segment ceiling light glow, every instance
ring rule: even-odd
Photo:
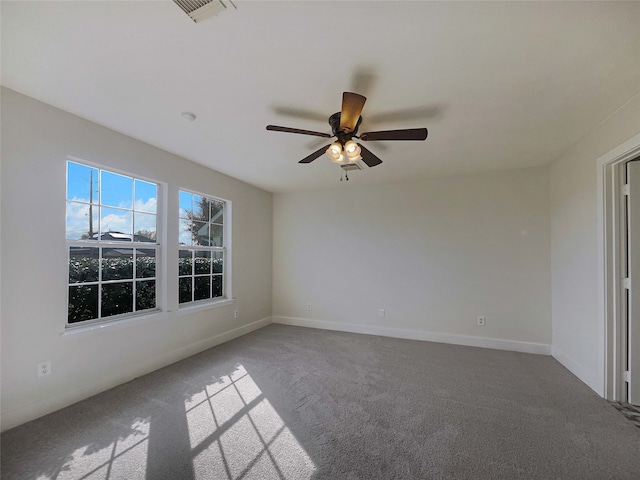
[[[339,142],[335,142],[329,146],[325,154],[334,162],[338,163],[342,162],[344,157],[342,151],[342,146]]]
[[[354,163],[361,159],[361,147],[357,143],[352,140],[346,142],[344,150],[349,161],[349,163]]]

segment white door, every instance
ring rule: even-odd
[[[629,281],[626,338],[627,363],[625,377],[627,384],[627,402],[640,406],[640,161],[632,161],[627,163],[627,183],[628,187],[627,204],[627,256],[628,260],[627,273]]]

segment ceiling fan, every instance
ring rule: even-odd
[[[423,141],[427,138],[428,132],[426,128],[422,128],[368,132],[358,135],[358,129],[362,121],[361,113],[367,97],[351,92],[343,92],[342,110],[330,116],[328,122],[332,130],[332,135],[326,133],[292,128],[272,125],[267,125],[266,130],[315,136],[327,138],[336,137],[336,141],[329,145],[324,146],[298,162],[301,163],[310,163],[325,153],[334,162],[344,167],[353,164],[361,160],[369,167],[373,167],[383,162],[365,147],[353,140],[369,141],[406,140]]]

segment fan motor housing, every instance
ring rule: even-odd
[[[360,116],[353,131],[351,132],[345,132],[340,129],[341,112],[337,112],[330,116],[328,122],[332,129],[332,132],[338,139],[343,144],[357,134],[358,129],[362,121],[362,116]]]

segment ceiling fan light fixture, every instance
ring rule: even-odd
[[[335,142],[330,145],[326,151],[326,155],[334,162],[341,163],[344,157],[342,149],[342,145],[338,142]]]
[[[359,126],[362,120],[361,113],[366,100],[364,96],[351,92],[343,92],[342,110],[330,116],[328,122],[331,127],[333,135],[326,133],[273,125],[267,125],[266,130],[316,136],[327,138],[334,137],[338,140],[327,146],[323,146],[297,163],[308,164],[319,158],[324,153],[335,163],[339,164],[344,170],[361,169],[360,159],[364,165],[371,168],[383,162],[362,144],[354,142],[353,138],[365,141],[389,140],[394,141],[403,140],[422,141],[426,140],[428,133],[427,128],[420,128],[367,132],[357,135]]]
[[[344,161],[345,157],[344,154],[341,153],[338,158],[331,158],[331,161],[337,164],[343,165],[341,164],[349,163]]]
[[[344,151],[350,163],[354,163],[361,159],[361,148],[354,140],[350,140],[345,143]]]

